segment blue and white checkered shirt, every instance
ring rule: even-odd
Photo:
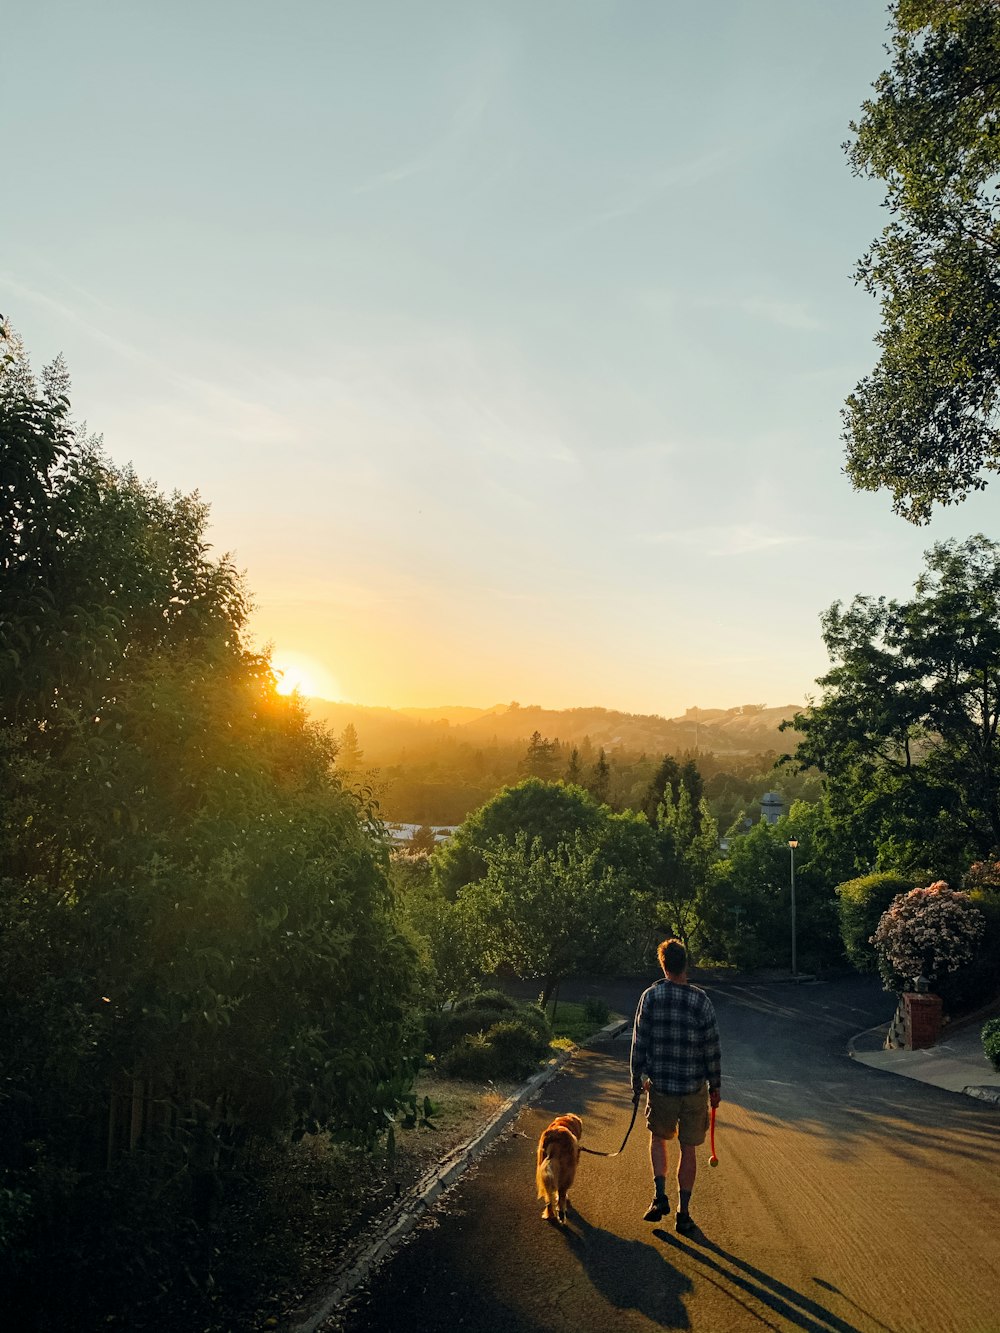
[[[631,1054],[631,1076],[633,1093],[641,1092],[644,1077],[648,1076],[655,1090],[662,1093],[685,1094],[696,1092],[706,1080],[711,1090],[721,1086],[721,1048],[715,1010],[707,994],[696,986],[663,979],[647,989],[640,999],[635,1018]]]

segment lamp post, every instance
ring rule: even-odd
[[[791,920],[791,971],[794,978],[797,974],[796,914],[795,879],[795,851],[798,846],[798,840],[791,837],[788,841],[790,853]]]

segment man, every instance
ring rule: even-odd
[[[716,1108],[721,1100],[721,1054],[718,1028],[713,1005],[705,992],[687,981],[687,948],[677,939],[669,939],[660,944],[657,955],[665,977],[643,992],[636,1011],[631,1052],[631,1081],[636,1104],[643,1089],[647,1092],[646,1119],[650,1134],[650,1154],[654,1179],[654,1198],[643,1220],[657,1222],[672,1211],[666,1191],[667,1142],[677,1136],[681,1147],[677,1173],[679,1203],[675,1230],[686,1235],[696,1228],[688,1208],[697,1170],[696,1148],[704,1143],[709,1123],[709,1103]]]

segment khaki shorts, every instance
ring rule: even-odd
[[[697,1146],[704,1143],[709,1125],[709,1110],[708,1087],[706,1082],[696,1092],[682,1095],[660,1093],[650,1086],[647,1091],[646,1120],[648,1129],[653,1136],[669,1140],[677,1136],[682,1146]]]

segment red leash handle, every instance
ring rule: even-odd
[[[711,1153],[709,1165],[714,1167],[718,1165],[718,1159],[715,1148],[715,1139],[716,1107],[712,1105],[711,1109],[710,1126],[710,1141]]]

